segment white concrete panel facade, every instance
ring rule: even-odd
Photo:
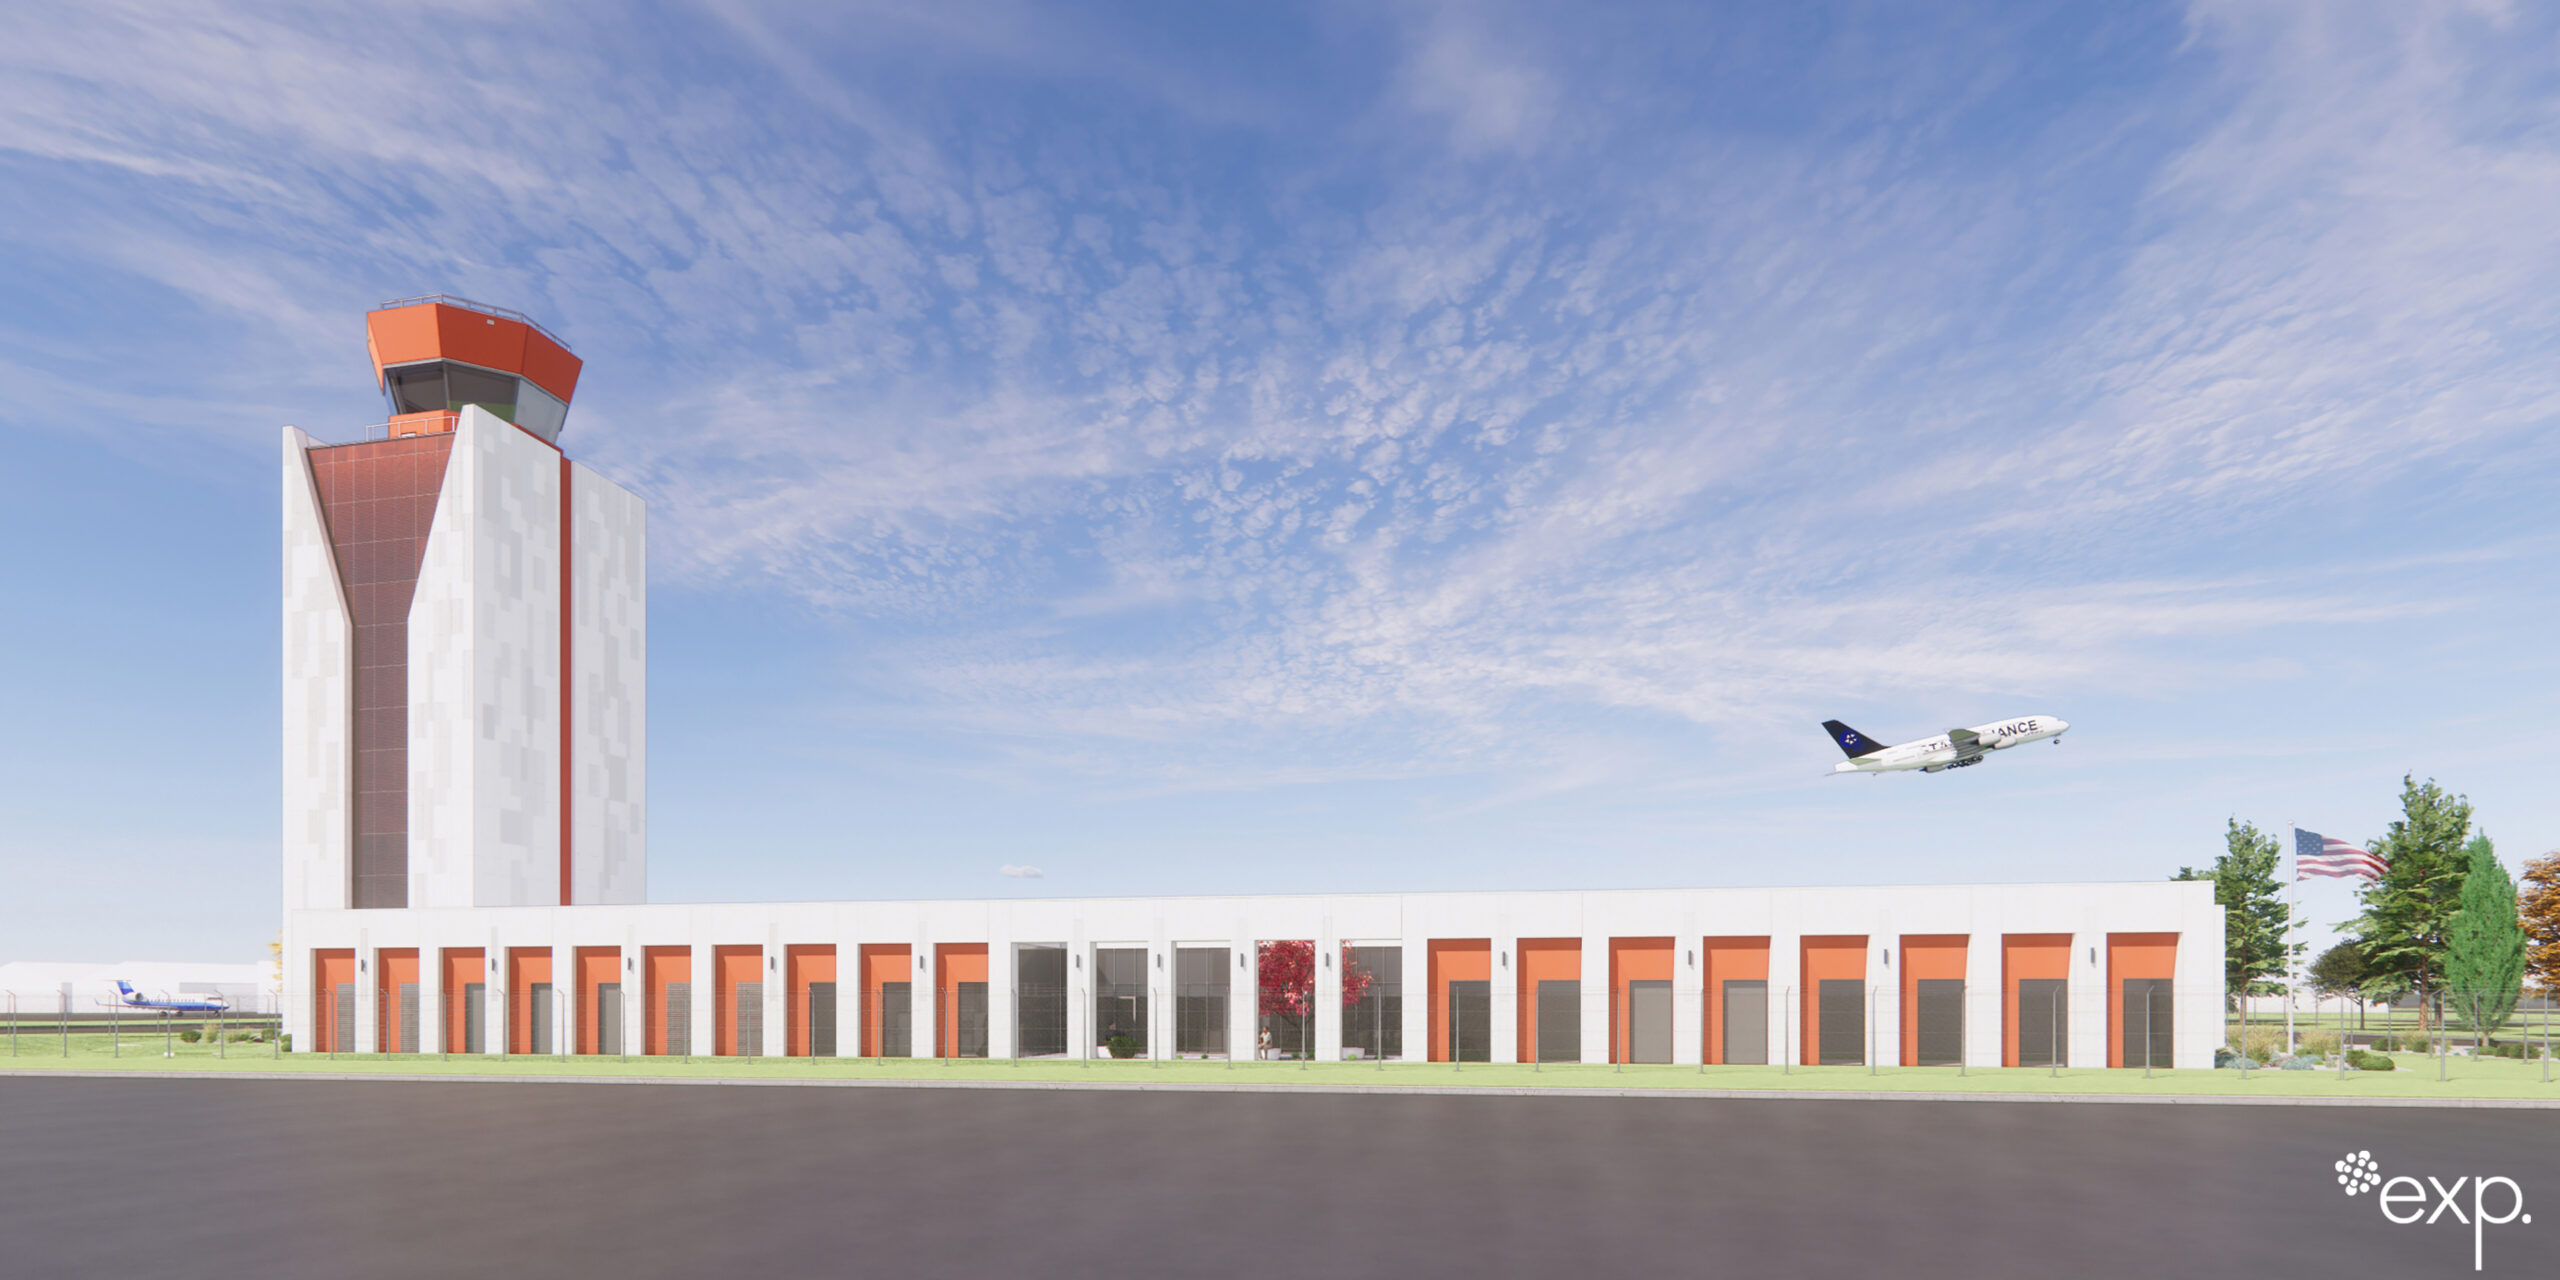
[[[317,442],[296,428],[285,427],[281,444],[282,539],[282,853],[284,905],[287,911],[346,908],[351,902],[352,624],[307,453]]]
[[[570,582],[572,903],[581,904],[638,904],[646,901],[646,508],[637,496],[573,462],[568,547]]]
[[[1514,1004],[1519,938],[1580,938],[1585,991],[1609,990],[1609,940],[1671,936],[1682,973],[1703,937],[1766,937],[1770,961],[1770,1063],[1802,1062],[1800,947],[1806,936],[1864,936],[1876,1061],[1886,1070],[1899,1061],[1898,976],[1905,934],[1966,935],[1968,973],[1982,973],[1988,989],[1970,993],[1964,1044],[1968,1064],[1995,1067],[2000,1059],[1997,959],[2004,935],[2069,933],[2074,939],[2070,1066],[2107,1062],[2105,969],[2110,934],[2175,934],[2175,1066],[2207,1068],[2220,1041],[2223,917],[2205,881],[2118,884],[1372,895],[1241,898],[1019,900],[293,911],[288,917],[288,980],[311,973],[311,948],[417,947],[427,957],[449,947],[553,948],[563,1010],[580,1003],[568,958],[576,947],[612,947],[633,962],[645,947],[685,947],[694,958],[692,1052],[714,1052],[715,946],[758,947],[766,960],[767,1052],[780,1051],[786,1020],[776,1001],[786,947],[836,947],[841,1057],[858,1053],[870,1014],[855,989],[862,945],[907,945],[915,991],[913,1048],[918,1057],[935,1052],[936,945],[984,942],[990,951],[989,1055],[1014,1051],[1012,951],[1023,945],[1066,943],[1070,1052],[1092,1045],[1094,952],[1115,945],[1148,950],[1151,1042],[1171,1035],[1171,953],[1180,944],[1229,947],[1230,1050],[1251,1056],[1257,942],[1296,939],[1398,942],[1404,947],[1405,1057],[1425,1057],[1427,949],[1433,939],[1490,939],[1495,956],[1495,1061],[1517,1060]],[[1319,1048],[1339,1052],[1340,985],[1317,970]],[[1607,996],[1596,993],[1583,1018],[1582,1060],[1608,1061]],[[644,975],[635,967],[625,974],[626,1036],[637,1036]],[[1676,1061],[1698,1062],[1695,1030],[1675,1030]],[[1702,991],[1694,979],[1675,981],[1675,1002],[1697,1003]],[[293,1014],[307,1030],[309,999]]]
[[[427,541],[409,619],[411,903],[414,907],[557,905],[560,889],[561,456],[522,429],[475,407],[463,410]]]

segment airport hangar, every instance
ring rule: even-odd
[[[558,444],[582,365],[560,340],[518,313],[441,296],[386,304],[367,316],[368,347],[392,415],[353,443],[325,444],[287,426],[282,447],[284,1010],[297,1052],[943,1057],[1151,1055],[1556,1062],[2210,1066],[2221,1037],[2222,916],[2207,882],[1338,894],[1285,896],[656,905],[646,903],[645,507],[634,494],[569,458]],[[1303,948],[1313,992],[1265,1017],[1258,954],[1271,944]]]

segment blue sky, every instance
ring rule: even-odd
[[[2408,771],[2470,794],[2511,864],[2560,844],[2552,768],[2560,385],[2560,20],[2529,4],[1062,6],[948,1],[914,6],[61,6],[20,16],[0,78],[0,880],[12,902],[0,959],[251,958],[276,918],[276,427],[344,440],[380,417],[359,320],[379,300],[443,290],[536,314],[588,361],[564,445],[651,503],[652,897],[677,900],[2154,878],[2215,854],[2226,817],[2378,836]],[[1833,778],[1823,717],[1898,739],[2033,710],[2069,717],[2068,740],[1943,777]],[[2352,908],[2327,884],[2305,897],[2323,923]]]

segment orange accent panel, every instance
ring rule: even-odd
[[[1454,981],[1490,981],[1492,964],[1490,939],[1432,940],[1427,943],[1427,974],[1430,1027],[1427,1061],[1449,1061],[1448,1016],[1450,1006],[1448,984]]]
[[[1801,939],[1799,1005],[1800,1061],[1807,1065],[1819,1065],[1819,992],[1822,981],[1852,979],[1864,982],[1867,975],[1867,937],[1863,935],[1808,936]]]
[[[808,992],[813,983],[834,983],[837,979],[836,949],[829,945],[787,946],[784,964],[787,981],[788,1005],[786,1012],[786,1055],[807,1056],[811,1053],[810,1028],[811,1005]]]
[[[1703,988],[1706,1007],[1703,1061],[1721,1066],[1724,1038],[1722,985],[1726,980],[1766,981],[1769,975],[1770,939],[1765,936],[1712,936],[1702,939],[1701,954]]]
[[[415,306],[369,312],[366,317],[368,344],[380,387],[384,368],[391,366],[437,359],[440,355],[435,312],[439,307]]]
[[[326,1053],[354,1052],[352,1028],[348,1028],[348,1043],[340,1044],[336,1016],[335,995],[338,985],[353,985],[356,975],[353,950],[349,949],[315,949],[312,954],[314,968],[313,1033],[312,1042],[314,1051]]]
[[[2019,982],[2024,979],[2047,980],[2069,980],[2072,938],[2069,933],[2004,935],[2002,940],[2003,1032],[2002,1065],[2012,1067],[2019,1065]]]
[[[1645,938],[1612,938],[1609,943],[1610,989],[1610,1055],[1613,1062],[1627,1061],[1631,1056],[1630,1029],[1626,1024],[1626,1013],[1630,1007],[1629,984],[1636,981],[1673,980],[1675,964],[1674,940],[1668,936]]]
[[[582,361],[538,331],[527,327],[523,335],[522,376],[566,403],[572,399],[582,368]]]
[[[1905,1066],[1916,1065],[1918,1027],[1917,986],[1921,980],[1965,979],[1968,935],[1951,934],[1947,935],[1903,935],[1900,941],[1900,974],[1901,1038],[1900,1061]]]
[[[957,999],[960,982],[988,982],[989,956],[987,943],[973,944],[937,944],[936,951],[938,1004],[935,1017],[937,1044],[936,1057],[957,1058]]]
[[[450,433],[458,428],[458,413],[450,411],[425,411],[417,413],[396,415],[388,422],[387,433],[393,437]]]
[[[736,1039],[737,1013],[740,998],[739,987],[742,983],[762,982],[762,948],[754,946],[723,946],[713,948],[713,968],[716,976],[713,1056],[737,1056]]]
[[[403,1046],[396,1043],[400,1032],[398,993],[403,984],[420,983],[420,958],[416,948],[379,950],[376,954],[374,964],[377,983],[377,1030],[376,1043],[378,1052],[415,1052],[421,1045]]]
[[[532,1013],[531,988],[538,983],[551,983],[552,955],[549,947],[537,948],[510,948],[508,955],[509,968],[507,1052],[520,1054],[532,1052]],[[559,991],[554,986],[555,1013]]]
[[[663,1056],[670,1053],[666,1033],[665,1017],[666,991],[668,984],[676,982],[691,983],[691,952],[689,947],[645,947],[643,955],[644,978],[646,986],[643,1014],[645,1055]],[[675,1054],[688,1054],[690,1050],[688,1045],[676,1047]]]
[[[2110,933],[2107,940],[2107,992],[2108,1066],[2123,1067],[2122,1023],[2123,981],[2127,979],[2174,980],[2178,933]]]
[[[465,988],[469,984],[485,981],[485,952],[479,948],[444,950],[441,990],[444,1028],[443,1048],[449,1053],[464,1053],[466,1022]]]
[[[479,314],[441,304],[429,304],[434,313],[440,357],[520,375],[523,369],[526,326],[519,321]]]
[[[882,1049],[880,992],[884,983],[902,981],[910,983],[910,1015],[912,1019],[915,980],[912,948],[905,944],[866,944],[859,947],[858,960],[861,995],[861,1057],[880,1057]]]
[[[574,772],[573,733],[575,727],[573,697],[576,681],[573,653],[572,505],[573,481],[571,462],[561,454],[559,479],[560,507],[558,550],[560,615],[558,679],[560,706],[560,760],[558,878],[558,903],[563,906],[573,905],[572,857],[573,853]]]
[[[576,949],[573,962],[576,972],[576,1012],[574,1020],[578,1038],[575,1052],[582,1055],[595,1055],[600,1051],[600,1017],[598,1013],[599,989],[606,984],[620,982],[622,974],[619,948],[611,947],[589,947]]]
[[[1536,1061],[1536,1021],[1534,1015],[1536,993],[1540,982],[1551,980],[1579,980],[1582,975],[1582,939],[1575,938],[1518,939],[1515,951],[1518,974],[1515,1027],[1517,1061],[1524,1062]]]

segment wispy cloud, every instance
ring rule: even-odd
[[[1196,58],[1027,5],[821,17],[740,3],[669,15],[648,34],[574,10],[366,15],[86,6],[0,56],[0,154],[79,217],[10,216],[7,234],[249,326],[224,359],[288,366],[268,387],[356,387],[350,314],[375,297],[441,287],[543,312],[593,361],[568,442],[651,498],[656,571],[681,585],[803,597],[942,723],[968,725],[1032,768],[1116,773],[1173,786],[1549,766],[1594,716],[1704,727],[1742,748],[1815,704],[2192,688],[2317,658],[2266,649],[2287,627],[2386,628],[2442,613],[2441,593],[2337,580],[2375,554],[2388,518],[2340,514],[2418,485],[2490,485],[2553,472],[2560,261],[2553,97],[2521,62],[2550,24],[2523,10],[2206,3],[2151,45],[2106,27],[2071,33],[2118,81],[2076,95],[2021,70],[2061,56],[1992,21],[1922,33],[1963,58],[1903,59],[1861,29],[1799,56],[1805,82],[1875,88],[1738,114],[1675,66],[1577,54],[1551,14],[1450,5],[1280,18],[1333,78],[1313,89],[1238,53]],[[2292,571],[2232,571],[2232,543],[2318,521],[2338,550],[2290,552]],[[1682,20],[1702,51],[1764,46],[1739,9]],[[80,382],[24,364],[0,374],[75,419]],[[1346,28],[1380,38],[1365,61],[1320,51]],[[261,444],[266,408],[207,426]]]

